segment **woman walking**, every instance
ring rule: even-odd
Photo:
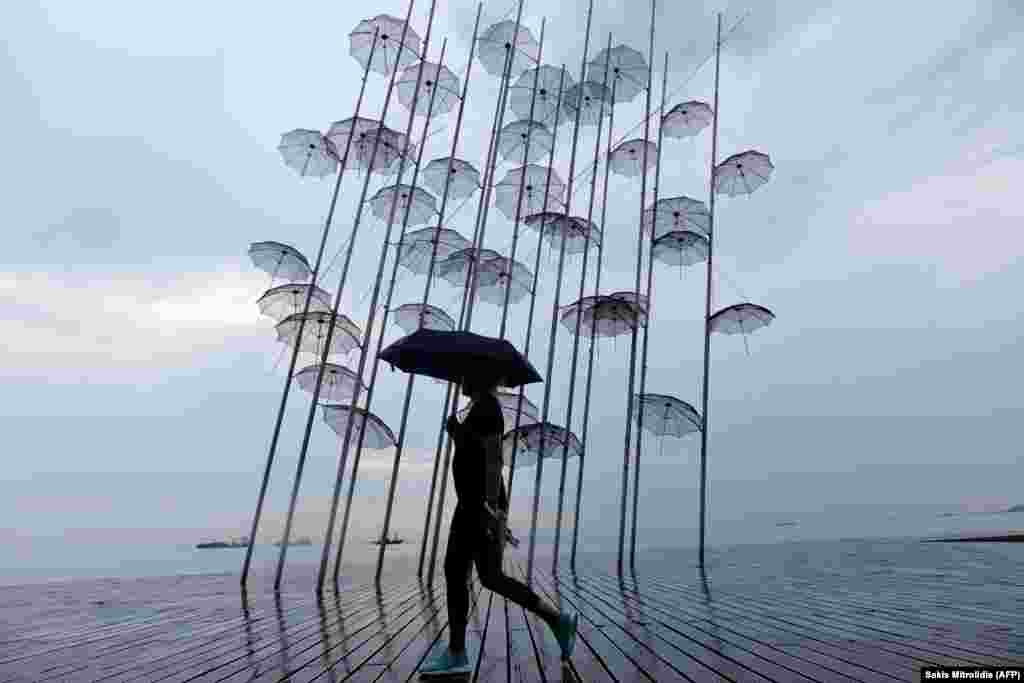
[[[463,394],[471,399],[470,411],[461,424],[452,415],[445,426],[455,445],[452,467],[457,503],[450,527],[444,567],[447,587],[450,637],[448,647],[426,662],[420,670],[421,674],[451,674],[469,672],[472,667],[466,648],[466,632],[470,602],[468,579],[471,566],[475,564],[479,579],[483,587],[506,598],[541,617],[552,631],[560,646],[563,660],[570,658],[574,648],[578,615],[560,612],[545,602],[527,586],[503,574],[503,550],[508,532],[506,524],[508,505],[502,474],[501,438],[504,432],[504,421],[499,401],[495,394],[499,380],[475,376],[463,378]]]

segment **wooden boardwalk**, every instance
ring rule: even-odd
[[[539,620],[498,596],[477,589],[470,630],[482,645],[471,680],[503,682],[522,681],[918,681],[921,667],[929,665],[1024,665],[1024,576],[1008,577],[997,585],[969,583],[952,576],[900,578],[878,576],[851,583],[826,572],[813,579],[753,578],[738,571],[711,579],[667,573],[621,580],[603,568],[589,568],[580,574],[535,572],[534,587],[550,599],[581,613],[577,650],[567,670],[560,665],[557,644]],[[308,585],[289,584],[279,595],[262,589],[241,595],[235,576],[203,576],[0,588],[0,683],[52,681],[242,682],[247,681],[411,681],[431,648],[446,642],[447,613],[442,576],[431,589],[412,579],[389,579],[380,593],[371,585],[353,586],[318,600]],[[509,564],[510,573],[523,575],[519,564]]]

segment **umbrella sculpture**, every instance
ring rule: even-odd
[[[576,329],[576,316],[582,315],[579,328],[582,335],[598,337],[615,337],[631,333],[639,325],[645,324],[646,314],[645,308],[623,298],[605,295],[600,295],[593,297],[586,297],[581,302],[567,305],[561,309],[560,320],[561,324],[574,333]]]
[[[314,312],[328,312],[332,310],[332,301],[329,293],[313,285],[300,283],[290,283],[271,288],[264,293],[257,302],[261,314],[269,317],[279,322],[291,315],[300,312],[303,308],[306,297],[310,298],[309,311]]]
[[[589,125],[597,125],[602,116],[611,117],[611,90],[599,82],[591,81],[585,81],[566,89],[563,98],[567,111],[567,115],[575,119],[578,109],[580,126]]]
[[[513,387],[543,381],[533,366],[506,340],[488,337],[465,331],[446,331],[422,329],[398,340],[382,351],[378,357],[405,372],[424,375],[452,382],[460,382],[465,376],[488,376],[500,378],[502,386]]]
[[[681,271],[684,266],[688,266],[707,261],[709,250],[708,238],[701,234],[690,231],[670,231],[655,239],[652,248],[652,255],[654,259],[666,264],[679,266]]]
[[[683,196],[659,199],[652,207],[645,210],[643,217],[643,227],[650,235],[653,227],[653,236],[659,236],[671,231],[689,230],[698,232],[706,236],[710,230],[710,215],[704,202]]]
[[[324,420],[337,435],[344,437],[348,427],[348,423],[351,415],[355,415],[353,431],[365,429],[365,434],[363,444],[366,449],[381,450],[394,447],[397,441],[393,432],[379,417],[360,408],[350,409],[348,405],[327,404],[322,406]]]
[[[705,103],[697,101],[689,101],[674,106],[669,112],[665,113],[662,119],[663,136],[677,139],[695,136],[712,122],[713,112],[710,106]]]
[[[672,396],[652,393],[636,394],[634,403],[635,419],[639,422],[642,418],[643,429],[660,437],[659,455],[663,454],[664,436],[681,438],[690,434],[700,432],[702,428],[700,416],[697,410],[690,404]]]
[[[542,450],[546,459],[560,458],[568,440],[568,457],[582,456],[582,446],[577,436],[564,428],[550,423],[534,422],[536,423],[522,425],[518,428],[506,432],[502,439],[502,458],[505,466],[510,466],[513,448],[516,452],[515,467],[528,467],[537,464]]]
[[[760,305],[749,303],[740,303],[723,308],[710,317],[708,323],[711,332],[717,332],[728,335],[743,334],[745,348],[749,354],[746,335],[756,330],[767,326],[774,320],[775,316],[770,310]]]
[[[325,136],[332,146],[335,155],[340,157],[348,146],[350,155],[355,151],[354,158],[358,160],[364,160],[369,157],[370,150],[366,145],[369,135],[381,127],[381,122],[363,117],[352,117],[332,123]]]
[[[315,177],[320,178],[334,174],[338,166],[338,161],[334,153],[333,147],[319,131],[306,129],[296,129],[282,134],[278,149],[286,165],[294,170],[302,177]]]
[[[524,397],[522,401],[522,411],[518,410],[520,399],[518,393],[497,391],[496,395],[502,412],[505,425],[514,425],[518,413],[520,425],[532,424],[539,421],[539,411],[535,404]],[[457,412],[457,418],[461,423],[471,410],[471,405]]]
[[[291,282],[299,282],[307,280],[312,276],[312,270],[306,257],[294,247],[283,243],[272,241],[265,241],[251,244],[248,252],[253,265],[271,276],[271,282],[279,276]]]
[[[550,153],[553,145],[553,135],[544,125],[536,121],[523,120],[509,123],[500,131],[498,146],[501,157],[507,161],[519,164],[538,161]]]
[[[529,30],[521,24],[516,31],[516,21],[503,21],[489,27],[479,39],[478,57],[487,72],[493,76],[503,77],[508,51],[512,50],[510,77],[516,77],[525,70],[536,65],[540,46]]]
[[[355,158],[356,167],[371,172],[387,176],[393,176],[397,171],[398,163],[403,157],[407,161],[415,156],[414,146],[404,134],[385,127],[379,127],[369,132],[352,147],[358,152]]]
[[[323,352],[323,341],[325,340],[332,316],[330,312],[312,312],[307,314],[297,313],[289,316],[276,325],[278,340],[291,346],[298,344],[300,350],[314,353],[319,357]],[[344,315],[338,314],[335,324],[335,330],[332,336],[330,353],[345,354],[360,346],[359,340],[361,335],[359,327]],[[298,338],[299,327],[303,328],[302,339]],[[306,325],[301,325],[304,318]]]
[[[560,245],[564,235],[565,243],[565,250],[567,254],[575,254],[582,253],[589,242],[591,247],[596,247],[600,245],[601,233],[594,222],[580,217],[571,216],[558,212],[548,211],[528,216],[524,221],[526,225],[538,230],[543,238],[547,239],[551,243]]]
[[[414,303],[408,303],[400,306],[392,311],[392,318],[394,323],[407,334],[411,334],[421,327],[429,329],[452,331],[456,329],[456,323],[444,310],[428,304]]]
[[[509,89],[509,106],[520,119],[530,119],[531,103],[533,107],[533,120],[547,126],[556,126],[568,120],[568,112],[564,109],[559,113],[558,95],[562,69],[549,65],[542,65],[523,73]],[[566,74],[562,87],[565,92],[575,85],[572,77]],[[536,81],[536,96],[533,95]],[[559,120],[555,120],[557,114]]]
[[[561,204],[565,186],[555,170],[551,169],[549,182],[549,167],[532,164],[509,171],[503,179],[495,185],[495,204],[500,211],[511,220],[516,220],[517,212],[520,217],[540,212],[545,208]]]
[[[370,69],[385,76],[390,75],[393,68],[401,68],[418,61],[422,42],[418,34],[402,20],[382,13],[374,18],[360,22],[350,34],[350,54],[365,68],[372,52],[372,61]],[[373,46],[374,32],[378,32],[377,45]]]
[[[460,87],[459,79],[447,67],[427,62],[422,62],[406,68],[396,82],[396,87],[399,100],[404,106],[411,109],[415,106],[416,115],[426,116],[427,105],[433,95],[433,116],[447,114],[454,108],[459,99]],[[416,88],[418,79],[420,83],[419,97],[416,96]],[[423,71],[422,76],[418,75],[421,67]]]
[[[333,363],[325,363],[324,368],[324,375],[321,387],[321,400],[328,401],[343,402],[352,398],[356,385],[360,383],[355,373],[346,367]],[[294,376],[300,388],[313,394],[321,364],[313,364],[302,369]],[[365,390],[365,384],[362,388]]]
[[[482,263],[501,256],[498,252],[488,249],[481,249],[467,248],[450,254],[447,258],[437,264],[437,276],[454,286],[463,288],[467,280],[467,273],[472,263]]]
[[[646,141],[646,158],[644,152],[645,142],[642,138],[621,143],[612,152],[609,158],[609,165],[612,172],[629,177],[641,176],[645,171],[654,167],[656,162],[657,148],[654,142]]]
[[[450,200],[457,201],[465,199],[473,195],[480,186],[480,173],[472,164],[460,159],[447,157],[433,160],[427,164],[422,173],[423,184],[437,195],[443,195],[446,181],[448,184],[448,195]],[[445,180],[448,175],[452,176],[450,180]]]
[[[479,268],[478,295],[481,300],[498,306],[504,306],[507,288],[509,303],[517,303],[530,294],[534,274],[523,264],[503,256],[500,256],[483,262]]]
[[[388,221],[391,216],[408,216],[408,225],[421,225],[426,223],[436,216],[436,200],[431,194],[420,188],[415,188],[409,185],[402,184],[389,186],[381,189],[369,200],[373,214],[382,221]],[[398,204],[393,213],[392,203]]]
[[[731,196],[750,194],[762,185],[766,183],[770,177],[774,167],[768,155],[752,150],[732,155],[718,165],[715,170],[715,193]]]
[[[431,258],[434,252],[436,241],[436,257],[439,262],[454,253],[471,247],[471,242],[454,230],[436,227],[429,227],[406,233],[399,250],[399,264],[416,274],[425,275],[429,272]]]
[[[589,77],[593,80],[602,80],[606,67],[609,72],[609,77],[614,81],[615,103],[630,102],[638,94],[648,87],[648,65],[642,54],[638,51],[625,45],[619,45],[610,49],[603,49],[598,54],[589,64]]]

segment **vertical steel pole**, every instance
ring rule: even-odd
[[[341,484],[347,457],[347,442],[340,451],[338,467],[327,528],[325,533],[317,582],[317,591],[322,591],[333,535]],[[375,135],[367,172],[355,214],[353,233],[357,230],[361,222],[368,188],[382,135]],[[392,71],[381,114],[381,128],[385,126],[386,119],[398,74],[397,64]],[[348,274],[355,245],[354,234],[347,247],[341,280],[344,284]],[[356,406],[362,386],[362,368],[357,373],[357,381],[352,402],[350,406],[350,427],[352,422],[352,409]],[[400,48],[405,49],[405,41],[415,0],[411,0],[400,40]],[[335,316],[340,306],[342,287],[339,287],[333,309]],[[390,224],[384,240],[385,251],[390,237]],[[283,558],[283,553],[277,577],[279,582]],[[316,408],[315,401],[311,406],[311,417]],[[402,166],[405,161],[405,150],[402,150]],[[323,377],[321,372],[318,380]]]
[[[566,429],[571,432],[579,351],[579,342],[582,314],[582,300],[584,295],[588,266],[590,243],[589,231],[585,239],[584,255],[580,276],[577,302],[568,398],[565,423]],[[557,575],[561,535],[569,445],[567,438],[562,449],[562,457],[552,570],[552,575]],[[600,105],[597,133],[594,150],[594,173],[592,177],[587,217],[588,225],[591,221],[593,214],[603,117],[604,101]],[[602,84],[606,89],[610,62],[611,36],[609,33],[608,60],[606,60]],[[582,479],[583,459],[586,455],[581,451],[578,469],[580,473],[579,479]],[[597,245],[601,244],[604,238],[603,225],[597,238]]]
[[[594,371],[595,347],[597,342],[596,331],[597,319],[595,315],[591,321],[588,365],[581,443],[582,456],[578,474],[572,548],[570,563],[571,571],[576,572],[576,557],[578,542],[579,523],[582,498],[583,464],[587,456],[587,450],[592,383]],[[611,91],[611,101],[609,115],[609,126],[605,159],[605,173],[603,185],[601,216],[602,230],[606,221],[609,169],[608,163],[612,150],[614,123],[614,112],[615,82],[613,79]],[[602,240],[598,246],[598,256],[594,292],[594,297],[599,296],[604,242],[602,234]],[[595,180],[599,165],[595,162]],[[609,35],[609,49],[611,42],[611,35]]]
[[[710,325],[712,298],[713,247],[714,239],[715,177],[717,162],[717,142],[719,99],[719,84],[722,16],[720,12],[717,17],[716,51],[711,163],[709,185],[709,211],[708,254],[706,280],[704,355],[702,402],[701,459],[700,515],[699,526],[699,556],[698,565],[702,570],[705,565],[707,458],[710,354],[711,330]]]
[[[493,135],[481,196],[481,201],[478,208],[474,239],[474,257],[468,265],[467,274],[468,287],[464,301],[464,317],[460,322],[459,329],[470,330],[479,274],[479,250],[483,248],[486,232],[487,209],[497,158],[500,132],[504,119],[509,79],[514,60],[515,46],[521,26],[523,4],[523,0],[519,0],[512,41],[506,48],[506,55],[494,124],[492,131]],[[449,439],[446,451],[432,546],[430,565],[428,572],[428,584],[432,584],[440,533],[440,527],[443,516],[448,474],[453,447],[452,443]],[[459,399],[460,383],[454,394],[450,407],[451,415],[456,415]]]
[[[282,425],[285,410],[301,342],[305,329],[305,324],[311,303],[313,289],[316,285],[324,251],[330,230],[343,176],[347,166],[352,137],[350,133],[340,162],[339,169],[314,267],[312,272],[311,283],[306,295],[298,328],[296,344],[291,357],[269,450],[247,547],[240,579],[242,586],[246,584],[259,523]],[[376,28],[374,34],[353,117],[353,125],[359,115],[380,28]]]
[[[381,251],[368,313],[367,323],[364,330],[359,363],[356,375],[361,379],[366,366],[372,334],[378,306],[381,284],[398,203],[398,198],[396,193],[392,199],[387,221],[387,227]],[[336,587],[338,583],[343,549],[346,538],[350,508],[358,471],[360,453],[357,452],[354,460],[344,515],[340,531],[332,579]],[[349,408],[350,413],[342,443],[342,452],[347,455],[354,429],[354,412],[357,408],[361,386],[357,384]],[[436,0],[431,0],[427,29],[422,48],[421,62],[426,61],[432,34],[432,28],[436,7]],[[406,168],[407,156],[403,154],[399,160],[399,169],[394,187],[396,192],[401,186]],[[410,109],[404,140],[410,141],[415,120],[416,108]],[[423,78],[423,69],[417,69],[417,78],[412,101],[417,102]],[[372,399],[375,386],[371,380],[367,393],[367,407]],[[409,203],[413,198],[414,191],[410,189]],[[361,424],[365,429],[365,417]]]
[[[655,227],[657,218],[657,205],[659,198],[663,134],[663,128],[659,123],[652,208],[652,217],[648,259],[648,268],[646,286],[647,315],[643,333],[643,339],[641,357],[641,374],[639,396],[645,394],[648,365],[648,349],[649,335],[653,317],[653,299],[652,288],[653,284]],[[634,454],[634,481],[632,523],[630,546],[630,568],[635,575],[635,558],[638,518],[639,483],[645,409],[643,403],[638,403],[636,448]],[[662,87],[660,113],[662,117],[665,111],[668,68],[668,54],[666,51]]]
[[[551,383],[554,367],[554,357],[556,346],[559,305],[564,267],[567,241],[574,220],[570,217],[580,122],[582,110],[582,86],[577,93],[568,178],[566,189],[566,197],[555,289],[553,300],[549,337],[548,354],[541,422],[541,434],[534,486],[534,495],[528,553],[526,577],[528,583],[532,583],[532,570],[536,547],[536,537],[543,466],[551,398]],[[585,80],[585,73],[589,48],[593,8],[593,0],[588,5],[584,47],[581,63],[581,85]],[[566,440],[571,436],[570,425],[566,425]],[[545,222],[541,221],[540,231],[543,232]],[[589,231],[589,226],[584,228]]]
[[[635,279],[635,294],[638,307],[642,305],[640,297],[641,291],[641,279],[643,256],[643,214],[646,197],[648,144],[650,135],[650,117],[653,70],[656,0],[651,1],[651,16],[648,58],[648,75],[644,129],[644,149],[642,157],[642,171],[637,250],[637,261]],[[627,387],[627,403],[622,487],[620,511],[619,539],[617,568],[619,577],[622,578],[629,474],[629,457],[632,444],[631,438],[633,398],[636,368],[637,342],[639,319],[638,315],[637,325],[632,328],[630,363]]]
[[[480,20],[482,11],[482,3],[479,3],[470,51],[452,146],[449,159],[455,159],[459,143],[473,60],[474,59]],[[420,546],[417,576],[422,576],[426,545],[429,534],[429,524],[431,517],[440,460],[441,438],[444,434],[444,430],[440,429],[439,440],[434,460],[431,485]],[[439,220],[435,236],[422,302],[424,306],[428,303],[440,238],[440,231],[444,226],[451,176],[450,171],[446,177],[439,214]],[[444,414],[447,414],[447,407],[451,398],[452,385],[449,383],[447,388]],[[407,412],[407,408],[403,413],[403,421]]]
[[[400,461],[403,449],[406,425],[415,375],[410,373],[407,381],[399,432],[397,438],[391,479],[388,491],[388,497],[378,553],[375,582],[379,589],[386,541],[390,529],[391,515]],[[391,307],[401,256],[401,249],[405,241],[407,228],[411,207],[411,203],[406,207],[401,236],[394,261],[390,284],[384,309],[384,315],[378,336],[371,374],[371,387],[375,383],[380,361],[380,355],[387,326],[386,316]],[[438,87],[434,87],[431,93],[412,182],[412,189],[416,188],[424,150],[426,145]],[[366,428],[365,421],[360,425],[355,462],[358,463],[364,446]],[[428,294],[439,240],[435,238],[431,262],[425,286]],[[442,46],[439,62],[439,70],[443,68],[447,39],[445,39]],[[370,410],[372,395],[368,393],[366,411]],[[450,181],[450,171],[445,178],[446,192]],[[421,308],[420,327],[422,327],[423,317]],[[346,507],[351,502],[351,496],[346,502]],[[351,482],[355,480],[355,470]]]

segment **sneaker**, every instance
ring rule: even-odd
[[[423,676],[443,676],[470,673],[472,670],[468,650],[460,655],[453,655],[448,647],[444,646],[439,652],[426,660],[418,671]]]
[[[555,631],[556,637],[560,646],[563,660],[569,659],[574,651],[577,631],[578,614],[574,613],[570,614],[564,612],[560,614],[558,625]]]

